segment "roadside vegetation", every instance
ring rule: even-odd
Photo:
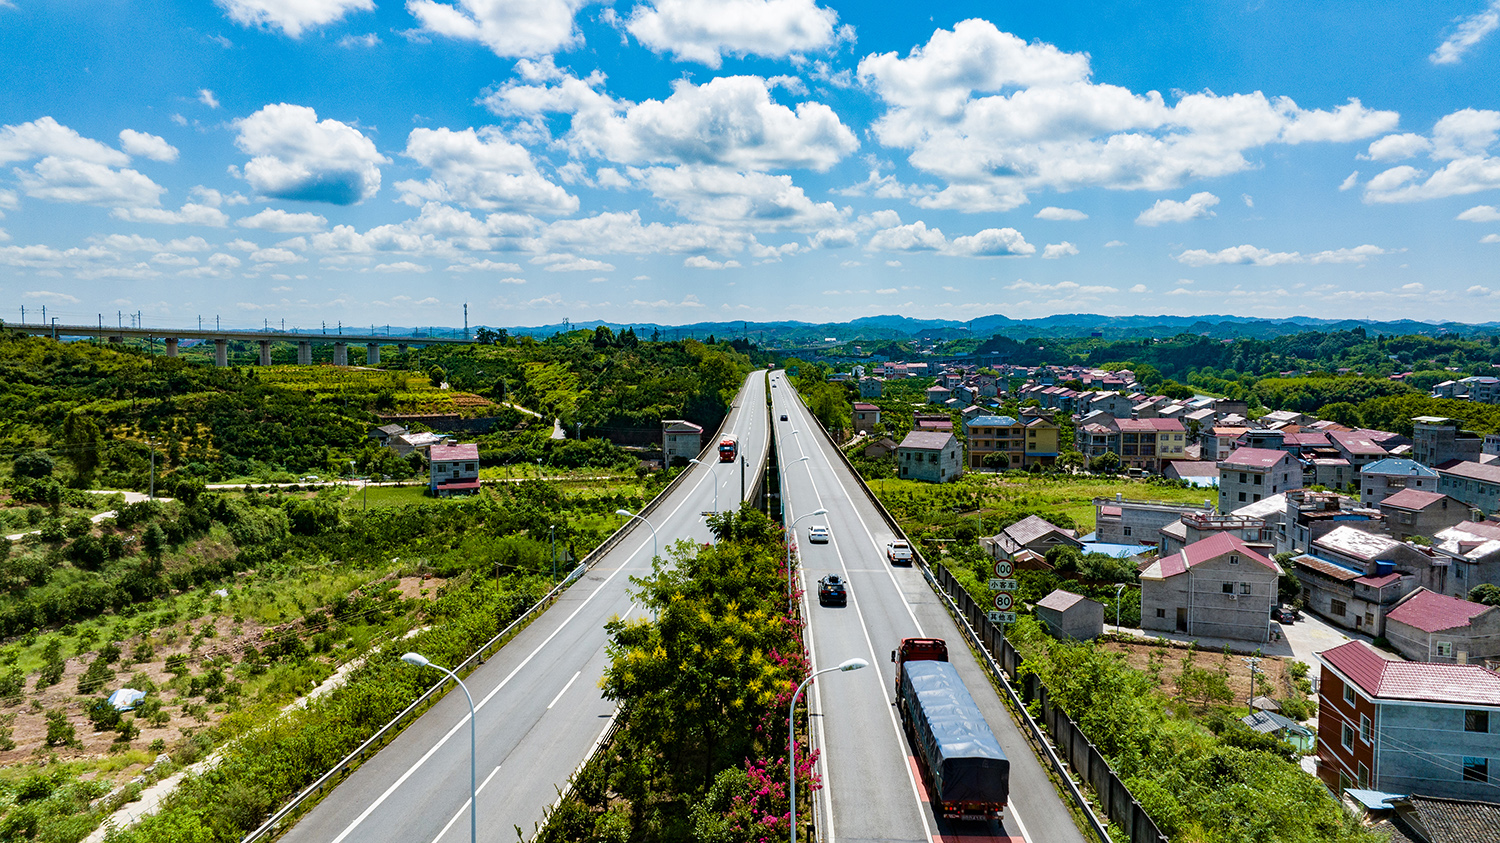
[[[566,841],[691,840],[712,843],[749,843],[777,838],[789,832],[785,718],[793,691],[808,671],[799,616],[788,614],[781,528],[758,511],[744,510],[709,518],[717,544],[698,546],[679,541],[650,576],[633,581],[651,619],[609,622],[611,662],[603,678],[604,695],[620,704],[616,737],[577,775],[570,793],[550,815],[537,839],[546,843]],[[798,737],[798,803],[810,805],[813,760],[803,735]],[[798,835],[809,840],[810,825],[802,826]],[[799,825],[811,819],[810,811],[799,816]]]

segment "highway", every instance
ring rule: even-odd
[[[615,705],[602,698],[598,685],[607,662],[605,624],[613,616],[638,617],[640,610],[630,598],[630,577],[649,573],[653,548],[652,530],[640,525],[524,631],[466,679],[477,711],[479,804],[477,819],[481,841],[514,843],[518,827],[528,840],[560,789],[608,728]],[[470,777],[469,710],[463,693],[455,688],[376,756],[365,762],[282,838],[290,843],[460,843],[468,838]],[[647,517],[656,529],[661,554],[677,539],[710,540],[702,512],[713,509],[716,489],[721,509],[738,506],[741,478],[737,464],[693,465],[685,480]],[[738,434],[753,473],[768,445],[764,372],[751,373],[725,427]]]
[[[821,772],[825,786],[818,824],[826,843],[863,843],[867,841],[935,841],[962,838],[1057,843],[1083,843],[1084,839],[1047,775],[919,568],[895,568],[886,561],[885,546],[893,535],[792,388],[784,372],[772,372],[772,412],[788,520],[826,507],[828,515],[807,517],[796,525],[812,659],[816,670],[856,657],[868,659],[873,669],[824,675],[812,685],[810,705],[814,744],[822,749]],[[894,704],[892,651],[903,637],[941,637],[949,642],[951,658],[1011,762],[1010,803],[1002,822],[950,822],[936,818],[903,733]],[[817,579],[832,572],[848,579],[848,606],[819,607],[816,597]],[[832,539],[824,545],[806,542],[808,525],[827,523]]]

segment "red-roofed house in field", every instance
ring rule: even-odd
[[[447,497],[457,494],[463,495],[476,494],[480,488],[479,473],[479,452],[477,444],[460,444],[456,445],[434,445],[429,449],[430,492],[439,497]]]
[[[1500,779],[1500,764],[1500,676],[1477,665],[1434,664],[1387,660],[1363,641],[1353,641],[1318,654],[1323,667],[1319,687],[1318,751],[1317,770],[1323,782],[1340,793],[1351,786],[1393,793],[1435,795],[1466,799],[1494,799]]]
[[[1231,533],[1221,532],[1187,546],[1177,553],[1161,557],[1140,574],[1142,629],[1184,633],[1207,638],[1225,638],[1261,642],[1269,641],[1271,611],[1276,602],[1280,566]]]
[[[853,406],[854,416],[854,428],[857,433],[873,434],[876,425],[880,423],[880,409],[875,405],[857,401]]]
[[[1265,448],[1241,447],[1219,461],[1219,510],[1228,512],[1247,504],[1302,486],[1302,468],[1295,458],[1287,451]]]
[[[1386,611],[1385,636],[1396,650],[1412,661],[1461,664],[1500,657],[1500,608],[1445,595],[1421,588],[1408,595]]]

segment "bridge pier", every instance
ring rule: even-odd
[[[304,340],[298,342],[297,363],[300,365],[310,365],[312,361],[311,342]]]
[[[164,338],[165,350],[166,356],[176,358],[179,353],[179,338]]]
[[[219,338],[214,339],[215,353],[215,366],[223,368],[228,366],[227,349],[227,339]]]
[[[367,357],[367,365],[373,366],[380,364],[380,345],[374,342],[366,343]]]
[[[334,365],[339,366],[348,366],[348,348],[346,342],[336,342],[334,346]]]
[[[258,340],[259,348],[259,366],[270,366],[272,361],[270,349],[271,343],[269,340]]]

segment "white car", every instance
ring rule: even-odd
[[[830,533],[828,527],[821,525],[813,525],[808,528],[808,541],[811,543],[827,543],[830,538]]]

